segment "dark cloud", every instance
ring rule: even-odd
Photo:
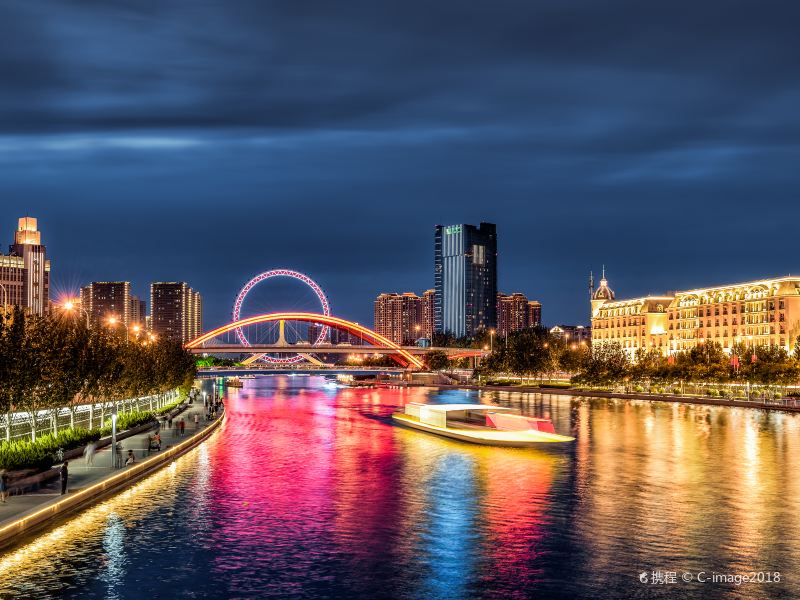
[[[7,2],[0,9],[0,187],[7,235],[18,212],[38,214],[56,261],[56,279],[131,278],[141,290],[151,278],[185,278],[206,294],[209,322],[225,318],[233,291],[254,272],[283,264],[313,272],[345,314],[368,322],[374,293],[390,290],[422,290],[432,285],[432,230],[434,223],[494,221],[500,226],[501,288],[542,298],[549,322],[586,320],[586,272],[605,262],[620,294],[637,294],[797,270],[790,224],[796,217],[800,85],[796,79],[800,49],[796,28],[800,6],[784,2],[488,2],[134,2]]]

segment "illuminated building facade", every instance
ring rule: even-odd
[[[497,242],[496,225],[489,223],[480,223],[479,227],[463,224],[443,226],[438,224],[435,229],[435,254],[434,267],[435,289],[435,331],[439,333],[450,333],[458,337],[475,335],[480,329],[490,329],[496,327],[497,289]]]
[[[422,296],[422,312],[421,321],[422,337],[431,340],[435,329],[435,289],[429,289],[424,292]]]
[[[0,305],[19,306],[34,314],[42,315],[49,311],[50,263],[46,256],[46,248],[41,243],[41,232],[38,231],[36,218],[25,217],[18,219],[18,227],[8,255],[0,255]]]
[[[528,315],[527,316],[528,304],[528,299],[524,294],[516,293],[509,295],[497,293],[497,306],[496,310],[497,318],[497,335],[503,337],[513,332],[519,331],[527,327]]]
[[[127,328],[132,322],[132,297],[130,291],[130,282],[124,281],[113,281],[111,282],[93,282],[81,289],[81,305],[89,316],[92,325],[108,323],[110,319],[120,323]]]
[[[593,343],[617,342],[632,356],[640,349],[657,349],[663,356],[687,350],[707,341],[717,342],[727,353],[738,343],[750,346],[782,346],[791,352],[795,340],[800,333],[800,277],[788,276],[729,285],[682,291],[663,296],[652,296],[617,301],[604,276],[592,298],[592,317]]]
[[[576,348],[579,346],[587,346],[591,344],[591,328],[580,325],[556,325],[549,330],[550,334],[562,338],[569,347]]]
[[[151,305],[150,324],[151,332],[160,337],[186,342],[199,336],[202,332],[202,299],[199,293],[195,291],[184,282],[153,282],[151,286],[150,307]]]
[[[423,334],[423,299],[411,292],[402,294],[392,293],[384,293],[379,295],[374,302],[374,331],[399,345],[413,345]]]
[[[542,316],[542,304],[538,301],[533,300],[528,302],[528,327],[536,327],[541,326],[542,322],[541,318]]]
[[[146,308],[147,304],[146,302],[131,294],[131,325],[137,325],[143,329],[147,329],[147,312]]]

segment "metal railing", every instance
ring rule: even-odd
[[[36,437],[74,427],[81,427],[86,429],[97,428],[110,424],[115,403],[118,415],[139,411],[156,410],[178,399],[179,394],[177,389],[162,394],[105,402],[95,402],[39,411],[35,415]],[[29,412],[14,412],[0,415],[0,440],[31,439],[34,422],[34,416]]]

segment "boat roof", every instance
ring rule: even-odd
[[[444,412],[470,410],[482,410],[486,411],[491,410],[512,410],[511,408],[499,406],[480,404],[437,404],[415,403],[410,403],[426,407],[430,410],[433,410],[439,412]]]

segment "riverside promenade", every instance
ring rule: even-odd
[[[771,401],[727,399],[703,396],[687,395],[653,394],[630,392],[617,392],[601,390],[595,390],[541,387],[534,385],[480,385],[462,384],[446,385],[439,384],[431,386],[440,389],[462,389],[486,392],[490,391],[547,394],[581,397],[586,397],[680,403],[735,407],[788,412],[800,412],[800,405],[795,398]]]
[[[50,516],[30,528],[30,533],[48,526],[47,519],[54,524],[64,516],[79,511],[108,496],[112,489],[117,492],[167,463],[151,459],[160,455],[169,456],[181,445],[181,454],[188,442],[200,434],[205,430],[217,426],[223,414],[210,422],[205,419],[206,409],[202,401],[185,404],[173,420],[173,428],[169,430],[163,420],[153,427],[122,440],[121,467],[112,468],[113,449],[110,444],[96,452],[92,464],[88,464],[82,455],[68,461],[69,472],[67,494],[61,495],[61,479],[56,477],[40,487],[37,491],[8,497],[6,503],[0,503],[0,551],[22,540],[15,539],[15,529],[25,529],[17,535],[24,538],[29,528],[25,523],[30,516],[50,512]],[[118,479],[124,471],[138,471],[135,476],[109,486],[108,490],[98,489],[96,493],[86,493],[97,488],[103,488],[103,483]],[[148,450],[149,439],[158,430],[161,436],[161,451]],[[186,421],[183,437],[179,433],[174,424],[182,418]],[[70,501],[76,494],[87,497],[62,509],[65,500]],[[130,466],[123,466],[130,450],[134,452],[136,462]],[[199,420],[195,426],[195,414]]]

